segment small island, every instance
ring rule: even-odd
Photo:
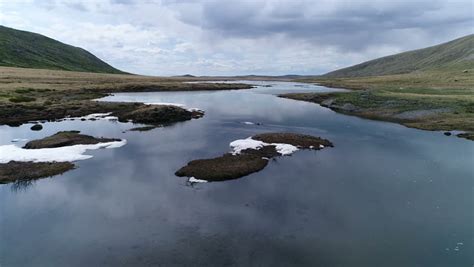
[[[42,139],[30,141],[22,148],[11,145],[6,147],[7,151],[1,151],[5,154],[0,157],[0,183],[8,183],[18,181],[23,181],[34,180],[64,173],[75,168],[73,161],[82,159],[86,159],[92,157],[82,154],[87,150],[103,148],[112,148],[121,146],[125,144],[125,140],[112,138],[94,137],[82,134],[78,131],[63,131]]]
[[[190,162],[175,173],[178,177],[190,177],[190,181],[207,181],[211,182],[235,179],[257,172],[263,169],[267,166],[270,159],[277,157],[290,155],[298,150],[303,149],[320,150],[329,147],[333,147],[333,144],[328,140],[313,136],[293,133],[267,133],[256,135],[248,138],[234,141],[230,145],[232,151],[216,158],[194,160]]]
[[[50,136],[42,139],[30,141],[22,148],[29,149],[56,148],[61,147],[77,145],[83,145],[103,143],[110,142],[121,141],[120,139],[110,138],[98,138],[87,135],[80,134],[80,131],[62,131]]]

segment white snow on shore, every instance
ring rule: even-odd
[[[145,103],[143,104],[150,105],[163,105],[174,106],[183,107],[186,105],[178,103],[162,102],[147,102],[149,103]]]
[[[187,110],[191,112],[204,112],[204,111],[198,108],[188,108]]]
[[[193,183],[205,183],[209,182],[207,180],[197,179],[194,177],[190,177],[188,180],[188,182]]]
[[[231,150],[233,155],[237,155],[241,153],[243,150],[250,149],[258,150],[265,146],[275,146],[278,153],[285,156],[286,155],[290,155],[297,151],[298,149],[297,147],[290,144],[276,143],[266,143],[261,141],[255,140],[253,140],[250,136],[249,138],[236,140],[230,143]]]
[[[250,136],[249,138],[236,140],[230,143],[230,146],[232,150],[232,155],[237,155],[241,153],[241,151],[248,149],[252,149],[257,150],[261,149],[263,146],[270,145],[261,141],[253,140]]]
[[[111,112],[107,113],[93,113],[85,116],[79,117],[68,117],[65,119],[70,119],[89,120],[100,120],[117,121],[118,119],[119,118],[115,116],[111,116],[109,115],[113,113]]]
[[[0,146],[0,163],[8,163],[9,161],[34,162],[69,162],[88,159],[94,156],[83,154],[88,150],[92,150],[106,148],[117,148],[126,144],[126,140],[122,139],[121,141],[108,142],[89,145],[77,145],[54,148],[32,149],[25,149],[12,144],[13,145],[4,145]]]
[[[108,113],[95,113],[80,117],[78,118],[81,119],[87,119],[85,120],[94,119],[102,119],[109,116],[112,113],[110,112]],[[112,117],[111,115],[110,117]]]
[[[298,148],[295,146],[288,144],[284,144],[274,143],[269,145],[275,145],[276,147],[277,152],[284,156],[293,154],[294,152],[298,151]]]
[[[187,110],[191,112],[205,112],[201,109],[197,108],[186,108],[186,105],[178,103],[164,102],[148,102],[143,104],[150,105],[160,105],[175,106],[186,109]]]

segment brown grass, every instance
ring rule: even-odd
[[[42,103],[51,97],[66,93],[69,97],[77,100],[80,96],[84,99],[88,99],[100,96],[101,93],[122,92],[165,91],[213,90],[240,89],[248,89],[252,86],[242,84],[212,83],[187,83],[185,82],[208,80],[204,78],[184,77],[157,77],[137,75],[121,74],[108,74],[64,71],[20,68],[0,67],[0,103],[3,102],[9,103],[14,102]]]
[[[312,102],[319,103],[341,113],[372,119],[396,122],[410,127],[428,130],[441,130],[445,131],[456,130],[474,132],[474,68],[464,70],[453,70],[418,72],[408,74],[352,78],[318,78],[301,80],[305,82],[316,83],[327,86],[341,88],[353,89],[353,91],[342,93],[320,94],[290,94],[283,97]],[[448,112],[434,112],[428,116],[409,119],[400,119],[399,115],[405,112],[415,112],[419,111],[427,113],[439,109],[444,109]],[[349,109],[343,109],[346,104],[350,104],[355,108]],[[470,136],[467,134],[460,137]],[[331,99],[330,104],[327,99]]]
[[[55,148],[60,147],[76,145],[82,145],[103,143],[107,142],[120,141],[120,139],[99,137],[99,138],[87,135],[80,134],[80,131],[62,131],[50,136],[36,140],[32,140],[25,144],[24,148],[27,149]]]
[[[190,162],[175,173],[178,176],[194,177],[198,179],[210,181],[221,181],[239,178],[259,171],[263,169],[267,166],[269,159],[281,156],[274,145],[268,145],[257,150],[253,149],[244,149],[241,154],[235,155],[228,153],[216,158],[194,160]],[[261,141],[267,143],[281,143],[294,145],[301,149],[306,149],[319,150],[324,148],[333,146],[330,141],[317,137],[306,135],[290,133],[264,133],[252,137],[252,139]]]
[[[156,77],[121,74],[105,74],[35,69],[0,67],[0,124],[18,125],[33,120],[51,120],[63,118],[67,116],[75,117],[98,112],[111,112],[120,113],[120,109],[126,109],[134,104],[116,103],[99,103],[90,100],[102,97],[114,92],[180,91],[214,90],[247,89],[252,87],[245,84],[213,83],[187,83],[185,82],[198,80],[197,78],[179,77]],[[175,121],[175,118],[164,118],[168,116],[175,116],[176,112],[163,112],[159,114],[163,119],[159,121],[154,118],[147,119],[147,124],[151,120],[157,123],[166,123]],[[188,118],[196,117],[203,114],[185,114]],[[119,118],[126,115],[122,114],[116,114]],[[179,121],[183,120],[180,115],[178,113]],[[130,118],[137,122],[141,122],[135,118]],[[140,114],[131,114],[136,117]]]
[[[74,164],[69,162],[49,162],[45,163],[23,162],[11,161],[7,163],[0,163],[0,183],[9,183],[17,181],[25,181],[38,179],[42,178],[49,177],[56,175],[61,174],[74,168]]]

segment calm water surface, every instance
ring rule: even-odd
[[[107,121],[70,121],[46,123],[40,132],[29,131],[30,124],[15,128],[0,126],[0,145],[10,144],[13,138],[41,138],[63,130],[79,130],[85,134],[128,139],[128,144],[121,148],[90,151],[94,158],[77,162],[78,168],[63,175],[37,181],[29,185],[0,185],[0,266],[234,266],[474,266],[474,198],[474,142],[433,132],[410,129],[396,124],[372,121],[338,114],[314,104],[278,98],[271,94],[305,91],[328,91],[332,89],[304,84],[277,82],[256,82],[273,86],[240,91],[196,92],[125,93],[107,97],[109,101],[171,102],[205,110],[206,117],[146,132],[127,132],[134,125]],[[300,151],[289,157],[278,158],[262,171],[237,180],[188,186],[185,178],[174,177],[174,172],[191,160],[218,156],[228,151],[229,142],[259,133],[286,131],[316,135],[331,140],[336,146],[320,151]],[[258,122],[262,125],[247,125],[242,122]]]

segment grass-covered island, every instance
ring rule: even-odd
[[[74,164],[70,162],[27,162],[11,161],[7,163],[0,163],[0,184],[12,183],[19,181],[30,181],[34,180],[53,176],[61,174],[70,170],[74,169]]]
[[[236,179],[264,169],[267,165],[270,159],[281,156],[290,155],[300,149],[320,150],[326,147],[333,147],[333,144],[328,140],[312,136],[293,133],[266,133],[256,135],[249,138],[235,141],[230,144],[232,151],[217,158],[193,160],[176,172],[176,175],[182,177],[190,177],[191,181],[222,181]]]

